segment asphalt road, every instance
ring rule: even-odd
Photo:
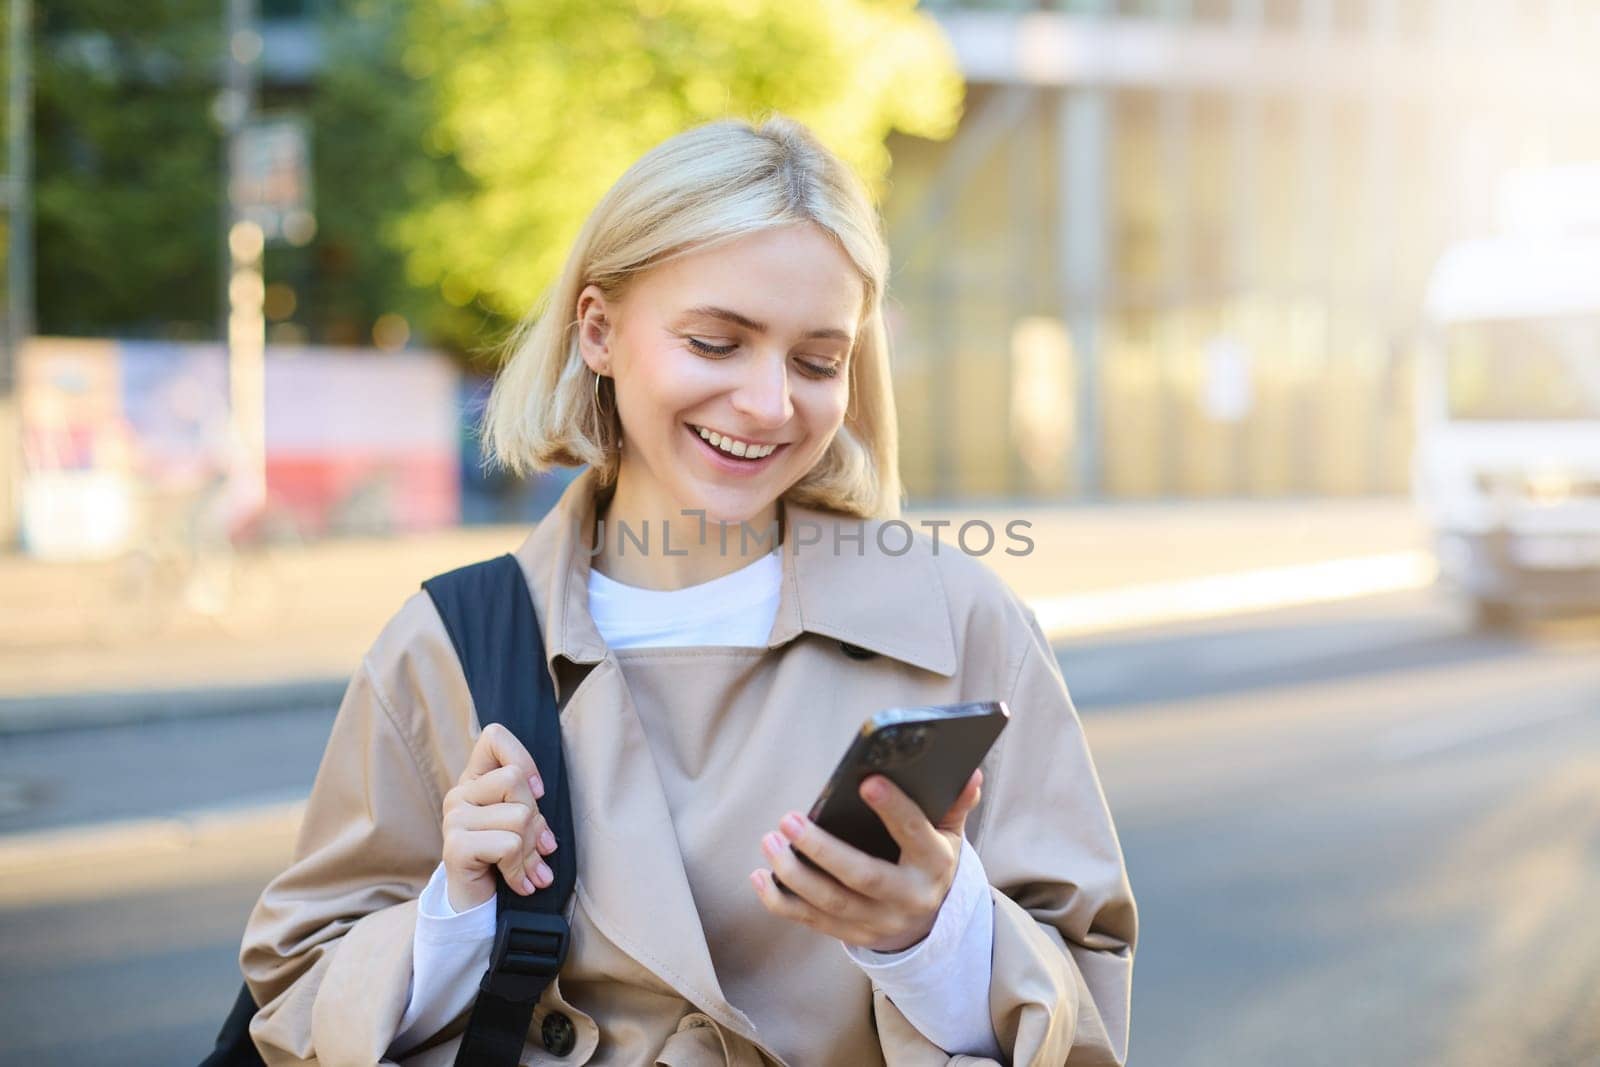
[[[1131,1062],[1140,1065],[1539,1065],[1600,1064],[1600,621],[1579,619],[1506,636],[1473,636],[1426,595],[1388,597],[1073,644],[1059,650],[1114,810],[1141,912]],[[236,945],[245,914],[289,847],[284,833],[270,829],[182,834],[145,856],[98,862],[92,849],[36,887],[0,888],[0,1064],[194,1064],[237,990]],[[8,738],[0,752],[0,834],[299,797],[310,783],[332,713],[313,710],[206,720],[202,729],[170,723]]]

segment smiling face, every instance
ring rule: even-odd
[[[849,362],[865,292],[863,280],[845,253],[817,226],[802,224],[760,232],[686,255],[641,273],[630,283],[622,300],[607,302],[596,286],[585,287],[579,298],[580,348],[591,370],[613,377],[624,442],[614,504],[634,518],[676,519],[682,509],[704,509],[708,521],[765,523],[777,498],[808,473],[824,453],[843,421],[849,398]]]

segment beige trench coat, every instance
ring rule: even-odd
[[[758,841],[787,809],[805,810],[866,715],[891,705],[1005,699],[1013,718],[985,762],[983,799],[966,826],[991,882],[995,912],[990,1014],[1002,1048],[1014,1064],[1122,1064],[1126,1057],[1136,914],[1115,830],[1059,667],[1032,613],[980,560],[918,533],[909,552],[888,556],[877,548],[877,526],[784,502],[781,599],[766,653],[696,659],[694,671],[741,670],[737,684],[704,672],[707,692],[729,695],[720,721],[787,723],[783,750],[741,752],[738,772],[715,784],[717,829],[737,871],[764,865]],[[829,937],[765,914],[743,876],[691,893],[688,871],[702,874],[725,858],[684,856],[628,683],[587,612],[587,585],[596,514],[592,474],[584,471],[515,553],[530,584],[560,705],[579,857],[569,961],[536,1010],[523,1064],[808,1065],[928,1065],[993,1061],[946,1054],[922,1036]],[[396,1061],[387,1054],[408,1000],[417,898],[442,855],[442,799],[462,771],[479,730],[470,695],[443,625],[425,593],[403,604],[364,658],[341,704],[309,802],[291,865],[267,887],[249,919],[240,956],[245,977],[261,1009],[250,1031],[269,1064],[452,1064],[465,1017]],[[721,986],[701,919],[742,914],[768,982]],[[559,1010],[574,1025],[577,1046],[557,1057],[540,1040],[542,1019]],[[898,552],[905,533],[890,529],[882,543]]]

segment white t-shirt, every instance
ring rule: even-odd
[[[881,988],[919,1031],[948,1053],[1001,1058],[988,1009],[988,991],[992,967],[993,903],[987,878],[975,850],[964,840],[955,879],[927,939],[899,953],[879,953],[840,942],[847,955]],[[765,646],[776,617],[782,578],[781,546],[740,569],[710,581],[675,590],[651,590],[622,584],[591,568],[588,585],[590,614],[611,649],[662,646]],[[399,1056],[444,1027],[470,1003],[487,968],[496,926],[495,898],[458,914],[449,904],[444,865],[440,863],[420,897],[414,939],[413,979],[409,1003],[390,1051]]]
[[[590,614],[607,645],[613,649],[660,646],[765,646],[776,617],[782,578],[781,547],[730,573],[705,582],[674,590],[653,590],[622,584],[591,568],[588,585]]]

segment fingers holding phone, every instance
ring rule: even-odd
[[[883,952],[901,951],[923,940],[932,929],[957,872],[963,819],[975,803],[981,777],[977,771],[937,827],[903,791],[882,776],[867,779],[861,790],[863,799],[877,811],[901,848],[900,860],[892,864],[845,843],[794,812],[781,820],[781,834],[767,834],[761,848],[773,866],[771,879],[758,872],[753,883],[770,911],[836,937],[845,942]]]
[[[930,856],[942,862],[950,848],[959,853],[966,818],[981,799],[982,770],[975,768],[950,808],[936,822],[932,822],[920,806],[891,780],[883,775],[873,775],[864,780],[860,789],[861,798],[878,815],[887,831],[899,846],[901,863],[918,864]]]
[[[752,873],[752,884],[769,913],[802,924],[844,942],[881,951],[895,951],[919,942],[931,930],[944,895],[928,884],[919,870],[908,863],[892,863],[857,850],[793,812],[784,818],[782,833],[770,833],[763,838],[762,851],[773,867]]]
[[[1010,717],[1004,702],[990,701],[946,706],[886,709],[868,720],[853,741],[806,818],[793,813],[785,817],[781,835],[769,834],[761,846],[773,868],[752,872],[752,883],[764,906],[775,915],[801,922],[853,944],[893,952],[919,942],[931,929],[955,876],[966,819],[981,799],[982,774],[978,766]]]

